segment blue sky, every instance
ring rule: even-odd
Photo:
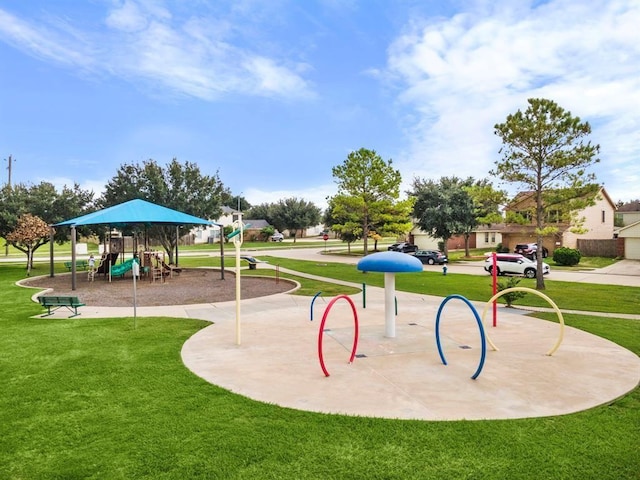
[[[499,157],[500,144],[492,129],[510,113],[526,108],[527,97],[548,97],[593,126],[592,141],[601,145],[600,162],[593,170],[614,201],[640,198],[640,3],[636,0],[467,1],[411,0],[191,0],[0,0],[0,157],[13,156],[12,183],[48,181],[58,185],[77,183],[99,193],[121,164],[153,159],[162,165],[174,158],[197,163],[204,174],[218,174],[225,185],[255,204],[296,196],[325,207],[325,198],[337,191],[330,168],[343,162],[350,151],[364,147],[375,150],[402,172],[404,190],[415,177],[436,179],[447,175],[486,177]],[[7,182],[6,160],[0,180]]]

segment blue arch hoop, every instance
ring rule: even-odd
[[[482,370],[486,355],[486,341],[484,329],[482,322],[475,307],[464,297],[458,294],[454,294],[446,297],[441,303],[437,313],[435,327],[436,340],[438,351],[443,364],[447,366],[447,363],[442,348],[440,338],[440,317],[444,307],[449,301],[455,298],[461,300],[469,306],[475,317],[479,328],[481,341],[481,358],[477,370],[470,378],[475,380],[478,377]]]
[[[313,308],[315,300],[321,295],[322,291],[320,291],[316,293],[311,302],[310,309],[310,321],[313,321]]]

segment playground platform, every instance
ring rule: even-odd
[[[181,354],[186,367],[207,381],[246,397],[284,407],[317,412],[400,419],[441,420],[510,419],[568,414],[611,402],[636,387],[640,381],[640,357],[608,340],[565,326],[563,343],[552,356],[547,355],[557,341],[560,333],[559,324],[528,317],[525,310],[498,307],[497,327],[491,326],[491,308],[485,322],[487,334],[499,350],[494,352],[488,346],[482,371],[475,380],[471,379],[480,362],[481,350],[479,328],[471,309],[463,302],[451,301],[446,304],[440,320],[441,345],[448,365],[443,364],[439,356],[435,336],[435,318],[442,298],[397,292],[396,338],[384,337],[384,296],[383,289],[368,287],[365,309],[360,295],[352,296],[359,317],[360,335],[355,361],[349,364],[354,334],[352,309],[345,299],[338,300],[328,314],[323,339],[324,364],[331,376],[325,376],[320,365],[318,351],[319,326],[330,299],[320,297],[315,301],[312,322],[309,297],[281,294],[241,301],[239,346],[235,302],[169,307],[138,307],[137,316],[158,315],[204,319],[214,323],[197,333],[184,344]],[[82,308],[82,318],[132,316],[132,308],[87,307]],[[473,302],[480,315],[486,305]]]

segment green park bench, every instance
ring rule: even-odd
[[[77,260],[76,263],[76,269],[80,269],[85,270],[88,268],[88,261],[86,260]],[[68,271],[71,271],[72,267],[72,262],[70,261],[66,261],[68,262],[64,262],[64,264]]]
[[[43,314],[42,317],[48,316],[53,314],[53,312],[59,308],[65,307],[74,314],[68,317],[71,318],[80,315],[77,308],[86,305],[80,302],[79,297],[67,296],[39,296],[38,299],[40,304],[48,310],[48,314]]]

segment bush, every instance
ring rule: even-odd
[[[554,262],[558,265],[569,266],[573,266],[579,263],[581,258],[581,254],[579,250],[565,247],[560,247],[553,252],[553,258]]]
[[[497,243],[495,251],[498,253],[510,253],[510,252],[509,248],[502,245],[502,243]]]
[[[526,296],[527,292],[516,291],[504,294],[501,298],[505,300],[507,307],[512,307],[513,303],[518,300]],[[517,287],[521,280],[515,277],[510,277],[504,282],[502,281],[498,282],[497,287],[498,293],[509,288]]]

